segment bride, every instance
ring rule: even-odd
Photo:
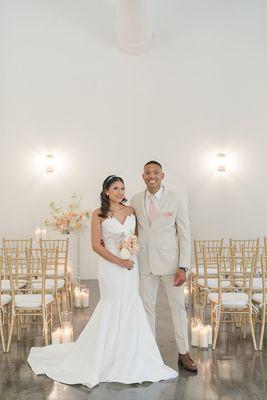
[[[55,344],[40,348],[36,347],[31,349],[28,359],[28,363],[36,374],[45,374],[54,380],[68,384],[82,384],[92,388],[101,382],[141,383],[145,381],[155,382],[177,377],[178,373],[164,364],[147,319],[139,293],[139,281],[138,262],[137,258],[125,260],[119,257],[118,241],[125,235],[135,231],[136,221],[133,207],[125,206],[125,188],[122,178],[112,175],[107,177],[103,183],[103,189],[101,193],[101,207],[95,210],[92,217],[92,248],[100,257],[98,271],[98,275],[100,291],[100,300],[92,316],[76,342],[61,344]]]

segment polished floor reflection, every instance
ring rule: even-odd
[[[44,376],[35,377],[26,362],[27,356],[31,347],[44,344],[38,327],[35,332],[31,328],[23,332],[23,337],[19,345],[13,338],[11,353],[7,354],[0,353],[0,400],[22,399],[39,400],[47,399],[52,400],[150,400],[171,400],[180,399],[191,400],[216,399],[227,400],[256,400],[267,399],[267,345],[263,352],[254,352],[249,332],[246,341],[242,339],[240,331],[232,326],[222,327],[216,350],[203,351],[196,349],[191,350],[192,357],[199,364],[199,372],[196,376],[181,370],[178,378],[167,382],[126,385],[113,383],[101,384],[93,389],[79,385],[69,386],[54,382]],[[168,305],[163,287],[161,287],[157,307],[158,318],[157,329],[157,338],[161,353],[166,363],[173,368],[177,369],[177,357]],[[75,336],[77,337],[83,328],[94,309],[99,297],[97,281],[89,281],[88,285],[90,289],[90,309],[75,310],[74,317]],[[267,343],[267,335],[265,335],[265,343]]]

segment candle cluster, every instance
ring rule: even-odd
[[[34,234],[35,232],[35,241],[37,242],[41,239],[45,240],[46,238],[47,240],[47,231],[46,229],[42,229],[38,227],[35,231]]]
[[[206,349],[212,345],[212,329],[211,325],[203,325],[200,323],[196,323],[194,320],[191,327],[191,345],[194,347],[198,347],[202,349]]]
[[[71,327],[68,327],[60,329],[60,328],[53,332],[52,333],[52,344],[67,343],[72,342],[73,340],[73,328]]]
[[[80,290],[79,288],[75,288],[74,293],[74,303],[75,307],[80,308],[84,308],[89,307],[89,289],[84,289]]]

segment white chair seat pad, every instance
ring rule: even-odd
[[[57,276],[60,277],[64,277],[65,273],[65,271],[64,267],[60,267],[59,265],[57,272]],[[54,275],[54,271],[50,270],[51,271],[47,270],[47,275],[52,276]]]
[[[258,289],[262,289],[262,278],[254,278],[253,281],[253,289],[258,290]]]
[[[223,307],[232,308],[243,308],[247,306],[248,304],[248,295],[245,293],[222,293],[222,305]],[[209,296],[210,301],[211,301],[218,304],[218,293],[210,293]]]
[[[55,288],[55,284],[54,279],[46,279],[46,283],[45,286],[46,290],[53,290]],[[42,283],[39,281],[37,281],[32,283],[32,287],[35,289],[41,289],[42,287]],[[64,287],[64,280],[62,279],[58,279],[57,282],[57,289],[60,289]]]
[[[6,294],[1,294],[1,305],[4,306],[10,302],[11,300],[11,296]]]
[[[255,293],[252,297],[252,299],[253,301],[258,303],[261,304],[263,303],[263,294],[261,293]],[[265,300],[265,304],[267,304],[267,295],[266,293]]]
[[[1,282],[1,290],[4,291],[10,291],[10,281],[7,279],[3,279]],[[19,283],[18,281],[17,288],[19,289],[24,287],[27,283],[26,281],[20,281]]]
[[[213,268],[207,268],[207,271],[208,275],[216,275],[217,271],[217,268],[215,267]],[[203,267],[199,267],[198,269],[198,273],[199,277],[204,277],[204,269]],[[196,274],[196,269],[194,266],[191,271],[195,276]]]
[[[207,280],[207,284],[208,288],[218,288],[218,280],[215,278],[208,278]],[[221,283],[221,287],[224,288],[229,288],[230,286],[230,282],[226,281],[222,281]],[[205,285],[205,280],[203,278],[198,280],[199,285],[204,287]]]
[[[37,308],[42,306],[41,295],[42,294],[22,294],[20,295],[16,295],[15,298],[15,307],[22,308]],[[45,297],[45,303],[46,305],[52,302],[53,302],[54,298],[52,294],[46,294]]]
[[[262,278],[254,278],[253,281],[253,288],[254,290],[258,290],[262,289]],[[235,284],[238,287],[243,287],[243,283],[240,279],[240,281],[236,281]],[[248,284],[249,286],[249,283]]]

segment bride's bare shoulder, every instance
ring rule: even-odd
[[[135,211],[133,207],[131,206],[126,206],[125,205],[126,209],[128,215],[133,215],[131,214],[135,215]]]
[[[98,208],[94,210],[92,214],[92,217],[95,218],[101,218],[101,208]]]

